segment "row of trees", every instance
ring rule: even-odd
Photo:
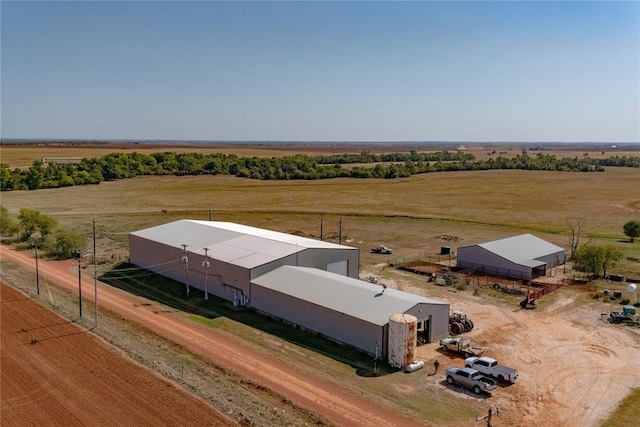
[[[86,237],[77,232],[60,228],[56,219],[39,211],[26,208],[21,208],[16,222],[9,214],[5,206],[0,206],[0,234],[5,235],[18,235],[16,241],[28,249],[38,247],[49,257],[56,259],[66,259],[71,258],[87,248],[87,241]]]
[[[162,152],[147,155],[139,153],[112,153],[99,158],[84,159],[78,164],[61,164],[53,163],[46,165],[36,160],[28,169],[10,168],[5,164],[0,164],[0,191],[45,189],[79,185],[98,184],[103,181],[122,179],[143,175],[226,175],[265,180],[311,180],[344,177],[393,179],[424,173],[448,171],[506,169],[561,171],[604,171],[604,165],[611,166],[640,167],[640,158],[612,157],[607,159],[573,158],[559,158],[541,153],[531,156],[525,151],[513,157],[500,157],[477,161],[473,155],[460,152],[419,153],[415,152],[376,155],[365,151],[358,155],[349,154],[314,157],[303,155],[265,158],[257,157],[240,157],[236,155]]]

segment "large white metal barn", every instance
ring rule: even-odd
[[[346,276],[357,278],[359,267],[359,249],[318,240],[227,222],[183,220],[173,222],[130,233],[129,246],[131,263],[206,292],[242,305],[249,304],[249,285],[251,280],[280,266],[287,265],[310,267]]]
[[[448,335],[449,304],[435,300],[359,280],[312,268],[289,266],[283,266],[252,280],[251,291],[252,308],[316,332],[341,343],[355,347],[373,356],[387,358],[389,350],[388,346],[390,317],[397,314],[413,315],[417,320],[414,341],[419,337],[421,341],[428,342],[436,341]]]
[[[457,248],[457,268],[462,269],[472,269],[476,271],[515,279],[528,280],[546,275],[549,269],[565,262],[565,254],[564,249],[530,234],[524,234],[488,242]]]
[[[130,233],[129,244],[131,263],[205,292],[230,301],[235,305],[250,307],[268,315],[294,324],[377,357],[386,358],[389,352],[389,324],[391,316],[407,314],[416,318],[413,341],[434,342],[448,335],[449,304],[358,280],[359,262],[359,249],[343,245],[227,222],[180,220]]]

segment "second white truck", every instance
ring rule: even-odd
[[[499,364],[496,359],[488,357],[469,357],[465,359],[465,367],[466,367],[478,370],[481,374],[487,375],[502,381],[514,382],[518,377],[518,370]]]
[[[448,368],[446,372],[446,376],[448,384],[457,384],[472,389],[477,394],[484,392],[489,393],[497,388],[493,379],[484,376],[475,369],[468,368]]]

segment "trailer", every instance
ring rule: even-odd
[[[445,351],[449,351],[456,352],[462,354],[466,357],[475,356],[480,356],[484,351],[484,349],[479,347],[473,346],[469,338],[452,337],[448,337],[440,340],[440,344],[441,348]]]

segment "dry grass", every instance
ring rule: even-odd
[[[324,218],[325,236],[338,234],[338,222],[342,218],[343,236],[355,245],[381,243],[410,252],[431,251],[443,242],[433,238],[445,234],[461,237],[464,244],[530,231],[561,246],[567,246],[567,219],[583,217],[586,233],[600,241],[608,241],[627,249],[632,246],[617,242],[625,238],[621,228],[626,221],[637,218],[640,206],[640,170],[627,168],[611,168],[605,173],[563,173],[536,171],[488,171],[433,173],[393,180],[355,179],[339,179],[316,181],[259,181],[226,176],[144,177],[81,187],[2,193],[2,204],[14,215],[23,207],[37,209],[60,220],[62,225],[87,229],[93,216],[107,235],[116,235],[179,218],[207,219],[211,210],[213,219],[241,222],[282,231],[300,231],[318,237],[320,233],[320,218]]]

